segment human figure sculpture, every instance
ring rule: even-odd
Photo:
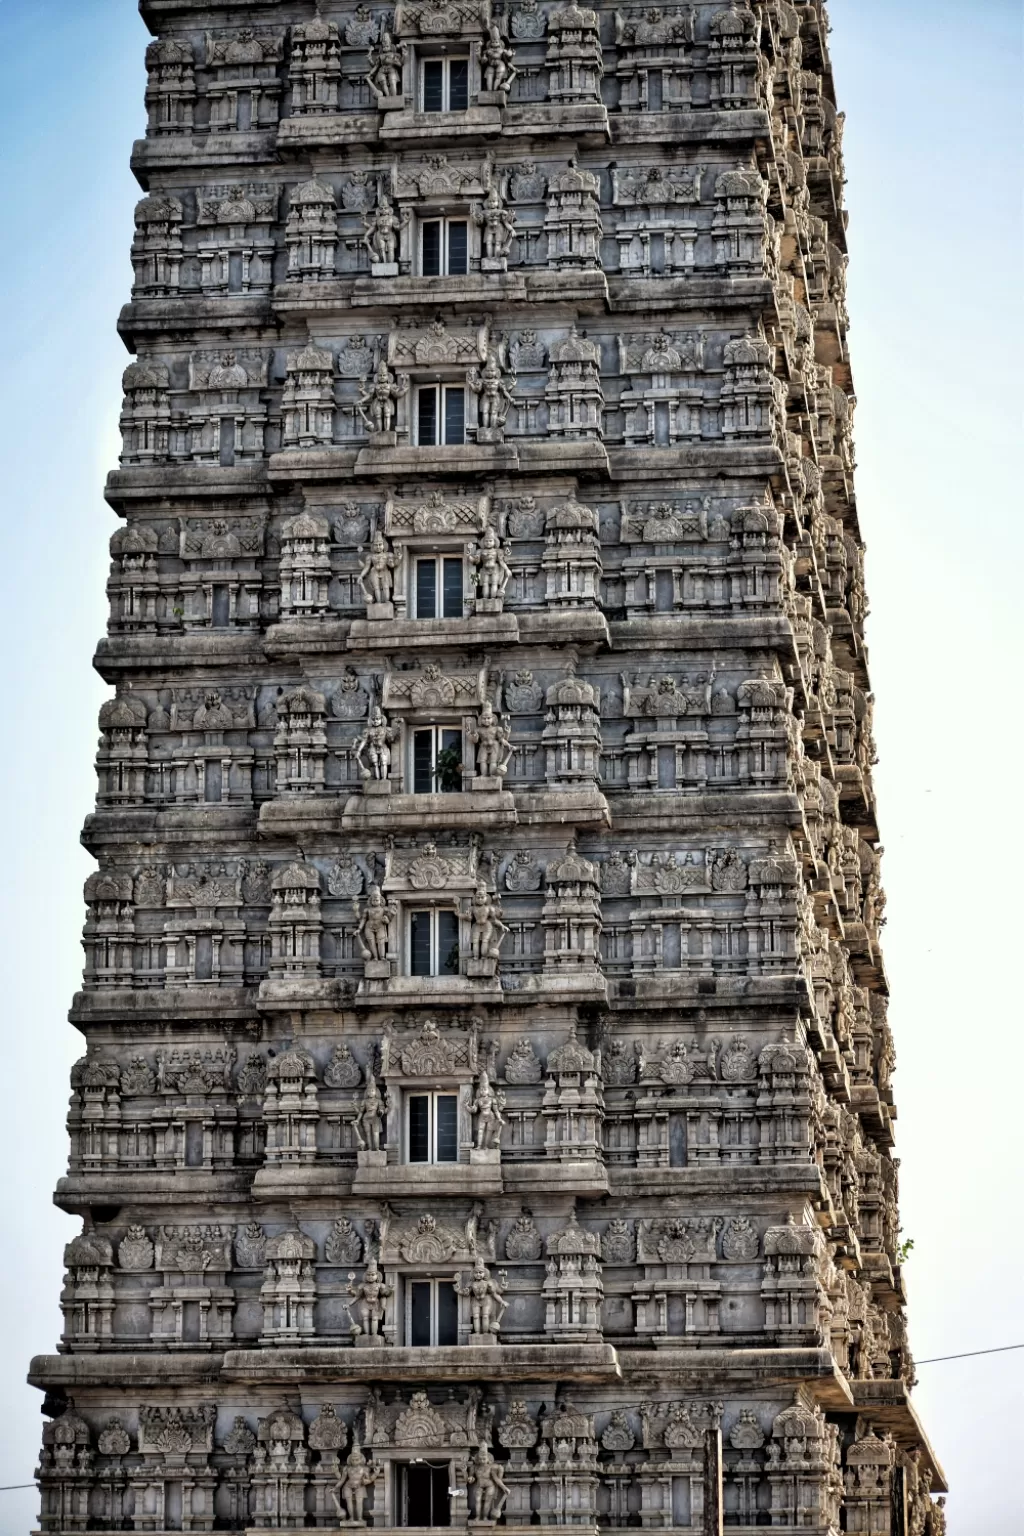
[[[502,940],[509,930],[501,920],[498,899],[490,895],[484,883],[479,881],[470,902],[471,931],[470,938],[470,957],[475,960],[498,959]]]
[[[504,1481],[500,1465],[495,1459],[486,1444],[482,1441],[475,1456],[470,1463],[467,1475],[468,1482],[475,1487],[475,1519],[479,1522],[496,1523],[502,1514],[509,1494],[508,1488]]]
[[[388,953],[391,925],[397,914],[397,906],[385,900],[378,884],[372,883],[368,890],[365,905],[361,912],[358,901],[353,901],[353,910],[357,920],[356,937],[363,961],[386,961],[389,957]]]
[[[462,1285],[460,1276],[453,1284],[457,1295],[470,1299],[471,1334],[488,1336],[497,1334],[507,1306],[503,1293],[508,1280],[504,1271],[500,1272],[497,1284],[490,1275],[483,1259],[478,1257],[474,1262],[470,1280],[467,1285]]]
[[[396,214],[392,205],[387,198],[378,195],[378,202],[372,211],[363,214],[364,232],[363,243],[373,264],[394,264],[397,260],[398,232],[408,221],[409,213],[408,209],[401,217]]]
[[[496,355],[490,351],[482,371],[474,367],[467,373],[467,385],[478,397],[478,427],[488,431],[493,431],[504,426],[513,397],[503,378],[502,371]]]
[[[407,393],[409,386],[409,375],[402,373],[393,375],[386,362],[382,359],[365,394],[358,398],[357,407],[361,419],[372,433],[379,434],[392,431],[395,418],[397,401]]]
[[[381,1135],[381,1121],[385,1108],[384,1098],[380,1093],[374,1073],[368,1070],[366,1083],[363,1092],[358,1101],[352,1123],[357,1142],[361,1150],[380,1151]]]
[[[393,589],[393,573],[396,562],[381,531],[377,529],[373,533],[368,552],[358,578],[367,601],[376,605],[391,602]]]
[[[503,546],[495,530],[489,525],[484,528],[479,541],[469,545],[466,555],[474,572],[480,598],[486,600],[500,600],[504,595],[512,574],[507,558],[510,549],[509,545]]]
[[[380,1476],[381,1470],[379,1464],[367,1460],[359,1446],[353,1446],[344,1466],[341,1478],[332,1489],[332,1499],[340,1518],[351,1524],[365,1524],[364,1509],[366,1494]]]
[[[501,1129],[506,1123],[502,1112],[505,1104],[505,1093],[492,1087],[487,1070],[481,1067],[478,1078],[475,1097],[470,1107],[471,1113],[476,1116],[475,1141],[477,1149],[491,1149],[498,1145]]]
[[[515,232],[516,222],[514,213],[504,205],[498,189],[492,185],[486,191],[483,203],[474,205],[472,212],[474,221],[482,230],[483,257],[492,260],[507,258]]]
[[[387,718],[378,706],[373,706],[366,726],[354,745],[354,755],[362,778],[383,781],[389,779],[391,762],[391,744],[395,738],[395,732],[390,728]]]
[[[513,64],[514,52],[502,36],[497,22],[492,20],[489,25],[487,40],[482,49],[483,81],[485,92],[508,91],[518,74]]]
[[[504,777],[511,755],[511,734],[507,724],[497,717],[490,702],[485,700],[475,724],[470,730],[470,739],[476,747],[476,765],[478,775],[485,778]]]
[[[376,1259],[370,1257],[366,1263],[363,1279],[358,1286],[354,1285],[355,1273],[349,1272],[347,1292],[354,1300],[355,1310],[359,1320],[354,1326],[359,1334],[372,1338],[380,1336],[385,1316],[387,1302],[393,1294],[393,1287],[386,1282],[379,1269]],[[352,1309],[350,1305],[349,1310],[351,1316]]]
[[[396,41],[388,29],[383,27],[378,44],[368,50],[369,69],[365,77],[368,85],[378,100],[393,99],[401,95],[402,79],[406,45]]]

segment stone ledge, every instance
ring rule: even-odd
[[[629,276],[612,271],[608,275],[608,298],[611,312],[619,314],[655,312],[663,308],[674,310],[737,309],[775,313],[776,300],[771,282],[766,278],[753,276],[733,277],[724,274],[718,275],[702,269],[691,273],[656,277]]]
[[[133,351],[134,338],[151,334],[161,336],[178,331],[224,330],[233,326],[248,329],[272,325],[272,287],[251,293],[226,293],[211,297],[200,291],[184,290],[172,296],[152,297],[141,296],[124,305],[118,318],[118,332]]]
[[[489,1346],[466,1345],[429,1348],[384,1347],[355,1349],[348,1347],[269,1348],[257,1350],[228,1350],[223,1357],[222,1379],[257,1383],[393,1381],[555,1381],[570,1377],[575,1382],[596,1383],[621,1379],[615,1348],[607,1344],[564,1345],[503,1343]]]
[[[627,481],[636,493],[638,474],[635,454],[642,453],[642,473],[644,480],[676,480],[682,475],[721,477],[726,474],[730,480],[746,477],[769,477],[780,472],[784,463],[781,453],[769,439],[765,438],[754,443],[701,439],[666,447],[657,447],[649,444],[613,445],[608,448],[609,472],[613,480]]]
[[[830,1350],[822,1347],[774,1346],[766,1342],[763,1347],[668,1346],[652,1351],[632,1349],[620,1344],[617,1353],[624,1381],[631,1386],[662,1389],[667,1379],[682,1392],[743,1391],[767,1387],[782,1388],[788,1383],[804,1385],[824,1409],[850,1412],[854,1405],[853,1395]]]
[[[279,148],[300,150],[314,147],[347,144],[361,145],[374,142],[378,139],[379,113],[372,112],[363,114],[318,114],[285,118],[278,124],[277,141]]]
[[[527,285],[523,271],[517,269],[506,273],[475,273],[462,276],[442,277],[404,276],[390,279],[360,276],[355,279],[351,302],[352,309],[382,309],[388,312],[411,305],[421,311],[425,306],[429,310],[460,305],[491,306],[495,304],[521,304],[527,302]]]
[[[118,633],[100,639],[92,662],[104,681],[116,682],[123,672],[189,666],[237,668],[241,666],[261,667],[265,665],[264,636],[256,628],[163,633]]]
[[[346,831],[380,831],[385,828],[417,829],[428,828],[434,832],[451,829],[476,830],[512,827],[517,823],[517,799],[509,790],[472,792],[466,791],[444,794],[396,794],[379,796],[351,795],[345,802],[340,826]],[[260,830],[265,825],[261,811]]]
[[[189,988],[167,987],[82,990],[76,993],[69,1014],[71,1022],[81,1025],[89,1022],[118,1024],[142,1021],[196,1022],[208,1028],[211,1000],[216,1000],[218,1021],[240,1020],[257,1028],[255,1006],[258,984],[248,986],[219,986],[213,989],[208,983]]]
[[[775,648],[783,651],[788,658],[794,650],[792,625],[775,605],[764,604],[756,609],[731,613],[679,610],[670,613],[645,615],[626,620],[615,620],[610,623],[611,644],[618,651],[643,650],[720,650],[728,648]]]
[[[609,1171],[603,1162],[596,1159],[559,1162],[553,1159],[531,1161],[504,1161],[501,1166],[505,1191],[510,1194],[544,1193],[577,1195],[582,1198],[596,1198],[608,1193],[610,1185]]]
[[[602,791],[592,784],[580,787],[560,789],[554,788],[515,791],[515,804],[519,825],[557,824],[572,826],[595,822],[612,825],[608,802]]]
[[[266,458],[230,466],[197,464],[184,460],[166,460],[147,465],[128,465],[109,473],[104,490],[105,499],[116,511],[123,502],[180,496],[218,498],[228,494],[265,496],[269,493]]]
[[[431,475],[474,477],[489,475],[513,474],[520,469],[520,456],[517,445],[506,444],[488,445],[466,444],[455,446],[424,447],[405,445],[383,448],[364,447],[359,451],[355,466],[356,475],[383,476],[402,478]]]
[[[729,1163],[718,1164],[700,1163],[674,1168],[624,1168],[613,1164],[608,1166],[608,1186],[613,1199],[652,1197],[683,1197],[693,1199],[703,1196],[718,1198],[726,1196],[769,1195],[775,1197],[783,1195],[808,1196],[817,1200],[827,1193],[822,1173],[816,1164],[775,1162],[751,1166]]]
[[[672,111],[651,114],[642,112],[614,114],[610,117],[612,145],[643,144],[729,142],[771,138],[771,119],[767,112],[758,107],[734,110],[709,109]]]
[[[946,1476],[919,1418],[906,1383],[901,1380],[855,1380],[852,1384],[853,1399],[856,1409],[869,1417],[875,1427],[890,1430],[898,1445],[910,1451],[917,1445],[922,1448],[930,1466],[932,1476],[931,1491],[938,1494],[948,1491]]]
[[[520,631],[516,614],[506,611],[500,614],[473,615],[459,619],[429,619],[353,620],[349,629],[348,646],[349,651],[377,651],[392,652],[399,646],[407,650],[450,648],[478,648],[483,646],[514,645],[519,643]]]
[[[610,644],[609,624],[604,614],[595,607],[554,607],[539,611],[524,612],[517,615],[521,643],[538,645],[553,644],[572,644],[578,646],[601,646]]]
[[[99,1173],[69,1175],[58,1180],[53,1199],[58,1208],[71,1213],[80,1213],[97,1206],[152,1206],[180,1208],[193,1205],[207,1212],[211,1204],[250,1204],[254,1168],[223,1170],[178,1169],[165,1171],[147,1170],[135,1171],[116,1168],[105,1174]]]

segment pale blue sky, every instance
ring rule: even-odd
[[[917,1245],[908,1266],[913,1347],[920,1358],[1024,1340],[1021,1302],[1024,1247],[1016,1184],[1024,1094],[1020,965],[1021,813],[1021,498],[1014,455],[1020,451],[1020,7],[1009,0],[835,0],[831,49],[846,127],[859,506],[869,549],[870,641],[881,762],[878,773],[889,907],[886,938],[897,1046],[904,1226]],[[77,838],[92,798],[96,713],[105,691],[88,662],[105,620],[106,541],[115,524],[100,489],[116,453],[120,374],[126,359],[114,326],[131,281],[128,251],[137,190],[127,167],[131,140],[142,131],[145,33],[131,0],[0,0],[0,133],[5,163],[0,275],[9,345],[1,386],[7,462],[0,570],[8,746],[1,766],[10,876],[4,884],[4,1111],[0,1128],[4,1262],[0,1270],[0,1485],[29,1480],[40,1439],[39,1396],[21,1384],[30,1353],[51,1350],[59,1331],[60,1251],[77,1226],[49,1205],[64,1163],[67,1072],[81,1045],[64,1018],[80,972],[81,884],[90,867]],[[1024,1352],[922,1367],[917,1403],[954,1488],[948,1505],[953,1536],[1008,1536],[1021,1528],[1016,1472],[1024,1410]],[[34,1493],[0,1493],[0,1536],[24,1536],[37,1517]]]

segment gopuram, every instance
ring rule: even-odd
[[[88,820],[84,983],[70,1014],[85,1043],[71,1080],[69,1166],[55,1199],[83,1225],[66,1249],[61,1343],[30,1369],[43,1397],[41,1532],[448,1528],[711,1533],[798,1528],[812,1536],[943,1536],[942,1474],[912,1407],[887,1011],[862,553],[854,489],[841,139],[821,0],[580,7],[571,0],[322,0],[145,0],[148,129],[132,156],[139,183],[119,462],[106,491],[114,513],[96,808]]]

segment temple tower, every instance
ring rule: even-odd
[[[83,1226],[67,1248],[61,1344],[31,1367],[44,1400],[42,1532],[376,1528],[637,1527],[693,1533],[796,1527],[814,1536],[942,1536],[942,1475],[912,1408],[893,1144],[892,1039],[887,1018],[862,554],[854,489],[841,140],[821,0],[582,7],[566,0],[369,0],[145,0],[148,129],[132,156],[139,183],[119,466],[111,475],[110,623],[96,662],[112,693],[101,712],[82,987],[71,1010],[85,1050],[72,1075],[69,1167],[56,1198]]]

